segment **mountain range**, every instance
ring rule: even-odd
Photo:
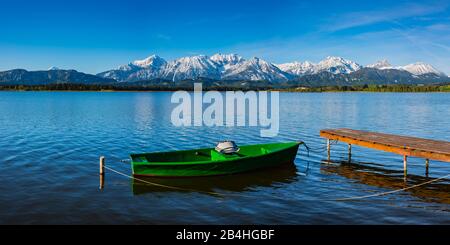
[[[194,80],[202,78],[217,80],[234,80],[257,81],[261,80],[278,83],[293,81],[312,80],[320,78],[324,79],[331,83],[337,78],[346,79],[350,81],[358,81],[369,77],[373,80],[386,83],[415,83],[432,78],[433,81],[449,79],[447,75],[428,64],[420,62],[403,66],[394,67],[385,59],[365,67],[355,62],[339,57],[329,56],[316,64],[308,61],[279,64],[274,64],[256,57],[247,60],[235,54],[216,54],[210,57],[204,55],[185,57],[168,62],[155,54],[144,60],[138,60],[111,70],[97,74],[101,77],[114,79],[120,82],[133,82],[145,80],[159,79],[176,82],[190,79]]]
[[[206,79],[224,82],[229,81],[264,81],[276,84],[305,85],[312,86],[370,84],[419,84],[449,82],[450,78],[445,74],[427,63],[419,62],[403,66],[393,66],[386,59],[367,66],[363,66],[355,62],[339,57],[329,56],[317,63],[307,61],[275,64],[256,57],[247,60],[236,54],[216,54],[210,57],[204,55],[190,56],[168,61],[156,55],[151,56],[142,60],[137,60],[110,70],[94,75],[87,74],[71,70],[63,70],[53,67],[46,71],[29,71],[18,69],[0,72],[0,84],[13,84],[36,85],[55,83],[106,84],[122,84],[146,81],[162,81],[176,83],[180,81]]]

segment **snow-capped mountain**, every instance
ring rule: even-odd
[[[119,66],[117,70],[128,71],[135,71],[141,69],[158,69],[165,65],[166,65],[166,61],[160,57],[156,55],[152,55],[147,58],[142,60],[137,60],[130,63],[126,65]]]
[[[380,70],[387,69],[392,69],[406,71],[412,74],[418,76],[416,75],[433,74],[439,76],[446,76],[446,74],[438,70],[431,65],[423,62],[418,62],[411,64],[410,64],[403,66],[396,66],[391,65],[388,61],[384,59],[373,64],[366,66],[369,68],[375,68]]]
[[[316,64],[312,63],[308,61],[302,62],[295,62],[291,63],[279,64],[278,67],[283,71],[288,73],[292,75],[300,76],[319,73],[322,72],[329,72],[335,74],[348,74],[357,71],[363,67],[355,62],[339,57],[329,56],[323,60]]]
[[[385,69],[394,69],[394,67],[390,64],[388,60],[384,59],[382,60],[376,62],[376,63],[369,65],[367,65],[368,68]]]
[[[142,80],[149,80],[159,78],[160,76],[161,69],[162,69],[168,64],[165,60],[160,57],[156,55],[154,55],[142,60],[137,60],[133,62],[132,62],[131,66],[135,66],[130,70],[132,71],[128,76],[127,80],[135,81]]]
[[[431,74],[435,74],[439,76],[446,76],[446,74],[438,70],[432,66],[428,64],[422,62],[419,62],[399,67],[396,69],[404,70],[409,72],[415,75]]]
[[[167,62],[163,59],[157,55],[152,55],[145,59],[141,60],[137,60],[133,62],[132,61],[132,65],[137,66],[143,68],[147,68],[151,67],[154,68],[158,68],[164,66]]]
[[[121,66],[117,69],[115,69],[107,71],[97,74],[97,76],[101,76],[99,77],[114,79],[118,81],[127,81],[132,74],[140,70],[141,68],[138,67],[133,65],[130,63],[131,64]]]
[[[242,57],[237,55],[238,54],[222,54],[218,53],[220,54],[216,54],[210,57],[210,59],[216,63],[219,68],[222,68],[222,72],[230,68],[230,67],[243,62],[245,61]]]
[[[325,71],[335,74],[348,74],[352,72],[354,72],[362,68],[363,67],[355,62],[339,57],[331,56],[329,56],[325,59],[321,61],[314,67],[315,73],[317,73]]]
[[[290,74],[300,76],[300,75],[313,74],[315,71],[315,64],[312,63],[308,61],[304,61],[306,62],[296,62],[281,64],[277,65],[281,70]]]
[[[220,70],[215,62],[211,60],[208,56],[198,55],[199,56],[186,57],[180,58],[168,63],[165,67],[161,70],[160,77],[161,78],[173,81],[177,81],[187,79],[207,78],[216,79],[220,79],[221,75]]]
[[[210,57],[202,55],[180,58],[167,63],[161,58],[155,55],[143,60],[135,61],[116,69],[97,74],[105,78],[111,78],[120,81],[125,81],[130,82],[142,80],[149,80],[158,78],[166,80],[175,81],[190,79],[206,78],[213,79],[236,80],[240,79],[245,80],[257,80],[280,81],[285,81],[289,79],[289,74],[282,71],[274,65],[266,61],[256,58],[247,61],[241,57],[235,54],[216,54]]]
[[[289,80],[289,75],[281,70],[279,68],[272,64],[256,57],[239,64],[232,66],[223,74],[222,79],[227,80],[259,80],[274,81],[276,82]]]
[[[323,73],[330,73],[334,75],[344,74],[351,74],[364,68],[355,62],[339,57],[330,56],[316,64],[308,61],[287,63],[276,65],[256,57],[249,60],[247,60],[235,54],[216,54],[210,57],[202,55],[186,57],[181,58],[168,62],[155,54],[145,59],[131,62],[116,69],[100,73],[98,76],[105,78],[114,79],[121,82],[131,82],[147,80],[159,79],[175,81],[205,78],[219,80],[264,80],[272,82],[286,81],[298,77]],[[391,70],[398,70],[409,73],[416,76],[428,74],[433,74],[438,77],[447,77],[446,75],[430,65],[421,62],[404,66],[393,67],[387,60],[382,60],[367,66],[362,73],[366,72],[366,69]]]
[[[168,63],[163,59],[156,55],[152,55],[147,58],[142,60],[137,60],[125,65],[120,66],[116,69],[111,70],[107,71],[97,74],[97,75],[101,77],[114,79],[118,81],[132,81],[157,78],[161,75],[159,73],[161,68],[165,66]]]

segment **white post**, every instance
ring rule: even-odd
[[[330,146],[330,139],[327,139],[327,150],[328,160],[330,160],[330,149],[331,151]]]
[[[404,155],[403,158],[404,172],[405,177],[407,174],[407,155]]]
[[[100,175],[104,175],[105,171],[104,172],[105,158],[106,157],[102,156],[100,158],[99,164],[100,170],[99,168],[100,174]]]
[[[348,158],[349,164],[351,161],[352,149],[352,145],[350,144],[348,144]]]

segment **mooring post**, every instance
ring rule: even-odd
[[[404,155],[403,158],[404,172],[405,177],[407,174],[407,155]]]
[[[330,139],[327,139],[327,152],[328,160],[330,160]]]
[[[105,158],[106,157],[102,156],[101,155],[99,163],[100,165],[100,175],[104,175],[104,168],[105,162]]]
[[[99,188],[101,191],[104,187],[104,182],[105,176],[103,175],[98,176],[100,177],[100,183]]]
[[[105,170],[104,165],[105,167],[105,157],[103,156],[101,156],[99,162],[99,169],[100,183],[100,187],[98,188],[103,189],[104,185],[104,180]]]
[[[350,144],[348,144],[348,162],[350,163],[351,162],[352,150],[352,145]]]
[[[426,159],[425,164],[426,162],[426,175],[428,178],[429,172],[429,159]]]

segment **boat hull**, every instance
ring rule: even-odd
[[[251,171],[253,170],[271,167],[294,162],[299,146],[302,142],[291,142],[293,143],[277,143],[277,147],[271,148],[270,146],[275,144],[270,144],[247,146],[252,148],[241,147],[241,152],[239,156],[233,157],[229,157],[222,159],[212,159],[215,157],[209,155],[210,159],[205,161],[173,162],[146,162],[132,161],[133,175],[138,176],[175,177],[189,177],[202,176],[225,175]],[[208,158],[207,153],[214,155],[213,149],[202,149],[197,151],[183,151],[183,154],[198,154],[199,152],[205,154],[204,158]],[[259,147],[261,150],[262,154],[244,155],[248,152],[257,152]],[[144,153],[137,155],[132,155],[132,159],[136,159],[136,156],[146,156]],[[149,157],[150,161],[152,157],[150,153]]]

